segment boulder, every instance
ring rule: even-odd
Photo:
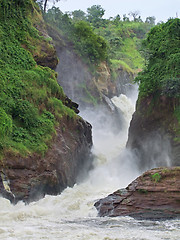
[[[173,167],[171,168],[159,168],[147,171],[135,180],[124,189],[121,189],[95,203],[95,207],[97,208],[100,217],[106,216],[110,217],[123,216],[130,216],[139,219],[147,219],[156,220],[176,218],[180,218],[180,167]]]

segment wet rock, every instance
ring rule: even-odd
[[[136,154],[139,160],[138,164],[141,171],[157,166],[179,166],[180,164],[179,157],[180,159],[180,130],[179,132],[180,127],[177,119],[174,112],[175,106],[178,106],[178,99],[171,98],[159,95],[153,95],[152,95],[138,99],[135,113],[130,124],[127,146],[129,148]],[[167,158],[171,159],[170,163]]]
[[[33,201],[42,198],[45,194],[56,195],[63,191],[68,186],[72,186],[75,184],[80,173],[88,170],[91,166],[91,157],[90,152],[92,144],[91,125],[78,116],[75,120],[63,118],[61,124],[56,130],[56,136],[54,136],[53,142],[45,156],[40,156],[36,154],[30,155],[28,157],[24,157],[11,153],[5,153],[5,157],[0,167],[2,169],[6,179],[8,179],[8,184],[7,188],[11,189],[7,192],[3,183],[3,176],[0,177],[0,194],[7,198],[14,203],[20,200],[27,202]],[[11,197],[15,195],[15,198]]]
[[[155,220],[176,218],[180,218],[180,167],[174,167],[172,168],[159,168],[151,170],[146,172],[135,180],[125,189],[121,189],[95,203],[95,207],[97,208],[100,217],[106,216],[113,217],[120,216],[124,216],[128,215],[138,219],[148,219]]]
[[[39,46],[39,51],[35,51],[33,52],[33,56],[37,64],[46,67],[48,67],[54,70],[56,67],[58,63],[58,59],[57,57],[55,48],[49,43],[45,40],[44,41],[43,40]]]
[[[73,110],[74,110],[74,112],[78,114],[80,111],[78,109],[79,104],[78,106],[78,104],[74,102],[66,96],[64,102],[63,101],[64,105],[65,105]]]

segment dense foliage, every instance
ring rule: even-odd
[[[13,1],[9,0],[1,0],[0,3],[0,155],[2,156],[5,151],[12,151],[19,152],[22,154],[26,154],[30,152],[37,152],[42,154],[46,151],[48,142],[50,141],[55,130],[56,120],[64,114],[69,114],[73,117],[73,112],[62,104],[61,100],[64,96],[62,89],[57,83],[56,78],[56,73],[52,70],[46,67],[42,67],[37,65],[33,57],[31,52],[37,50],[35,45],[44,39],[33,26],[31,21],[32,17],[31,14],[36,14],[36,6],[33,0],[20,1],[20,0]]]
[[[140,83],[139,90],[140,88],[140,95],[143,96],[150,95],[148,94],[159,92],[164,95],[171,97],[178,98],[180,97],[180,53],[179,49],[180,43],[180,19],[176,18],[177,19],[171,19],[167,22],[156,26],[150,31],[147,38],[144,42],[145,51],[147,58],[146,60],[147,62],[146,66],[143,72],[139,73],[138,77],[136,78],[136,82]]]
[[[81,57],[85,60],[89,60],[89,62],[94,63],[98,63],[107,59],[107,45],[104,39],[100,36],[94,33],[93,29],[87,21],[72,21],[72,20],[67,14],[63,14],[58,8],[53,7],[52,9],[48,10],[47,14],[45,14],[45,19],[51,24],[61,30],[63,35],[67,38],[74,44],[74,48]],[[74,15],[76,19],[80,15],[82,19],[83,18],[83,14],[79,11],[75,11]]]
[[[76,10],[71,13],[65,14],[62,13],[59,8],[53,7],[46,12],[45,17],[46,21],[52,25],[57,27],[61,31],[62,35],[68,37],[69,41],[73,42],[74,48],[78,53],[82,57],[92,63],[98,64],[99,62],[104,61],[112,62],[112,64],[117,66],[117,61],[119,65],[128,66],[128,68],[136,70],[143,67],[144,63],[143,58],[140,53],[141,39],[145,37],[146,34],[154,24],[155,18],[153,17],[148,17],[145,22],[142,21],[140,16],[135,15],[132,21],[127,17],[124,16],[122,20],[118,14],[116,17],[108,19],[103,19],[105,11],[100,5],[94,5],[87,9],[87,14],[81,10]]]
[[[100,27],[96,29],[95,30],[96,33],[104,37],[108,43],[109,48],[108,51],[108,55],[111,60],[118,60],[127,64],[130,68],[135,70],[140,69],[144,66],[144,59],[141,53],[141,42],[143,38],[145,38],[146,34],[150,29],[153,25],[139,21],[141,22],[129,21],[122,21],[117,17],[114,18],[106,23],[106,27]]]

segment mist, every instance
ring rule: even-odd
[[[92,150],[93,158],[93,166],[92,170],[88,174],[88,180],[91,184],[96,186],[96,188],[101,189],[102,192],[109,193],[116,190],[120,187],[125,187],[140,174],[140,172],[137,165],[136,156],[132,154],[130,150],[126,149],[126,145],[128,134],[128,127],[133,113],[135,109],[135,104],[137,96],[137,87],[134,85],[134,89],[131,93],[132,98],[129,98],[125,95],[121,94],[118,98],[117,96],[109,100],[114,106],[115,111],[111,111],[106,108],[107,107],[99,106],[93,109],[89,108],[82,111],[80,111],[80,115],[86,120],[91,123],[92,127],[93,146]],[[130,93],[127,91],[127,95]]]
[[[153,132],[149,135],[138,144],[140,144],[140,148],[139,149],[133,148],[135,149],[131,150],[132,154],[136,157],[137,164],[140,170],[143,172],[147,170],[159,167],[168,167],[172,166],[171,153],[171,145],[169,140],[167,136],[164,136],[158,132]]]
[[[167,138],[156,132],[154,132],[149,136],[147,136],[146,140],[141,142],[141,150],[125,148],[128,138],[128,130],[131,119],[135,109],[136,101],[138,94],[138,88],[136,85],[132,85],[127,88],[126,95],[121,93],[119,97],[116,96],[109,100],[114,107],[114,111],[109,111],[106,107],[100,106],[92,109],[88,108],[80,112],[81,116],[92,124],[93,148],[92,147],[93,163],[93,168],[88,174],[89,181],[105,191],[109,188],[111,191],[116,190],[121,187],[125,188],[128,184],[145,171],[153,168],[165,166],[171,166],[171,146]]]

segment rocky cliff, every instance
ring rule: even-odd
[[[139,165],[141,169],[156,165],[157,166],[172,166],[180,165],[180,68],[179,47],[180,21],[177,17],[176,19],[171,19],[165,23],[156,26],[150,31],[147,38],[144,42],[145,51],[148,53],[147,65],[143,71],[139,73],[135,81],[139,82],[139,95],[136,108],[136,111],[130,124],[129,135],[127,146],[137,153],[140,160]]]
[[[140,219],[145,219],[158,220],[176,218],[180,218],[180,167],[175,167],[173,168],[162,168],[150,170],[146,172],[135,180],[125,189],[121,189],[111,194],[107,197],[96,202],[95,205],[99,213],[99,216],[107,216],[111,217],[120,216],[129,216]]]
[[[0,119],[0,194],[14,203],[20,200],[27,202],[39,199],[46,194],[58,194],[68,186],[73,186],[76,181],[79,174],[83,175],[83,171],[88,170],[91,164],[90,152],[92,144],[91,125],[78,116],[78,105],[65,96],[61,87],[57,84],[56,73],[49,68],[54,69],[58,62],[55,49],[46,30],[46,26],[43,20],[37,4],[32,0],[28,0],[25,2],[3,0],[0,9],[1,27],[4,34],[0,41],[1,62],[0,99],[0,106],[1,110]],[[11,34],[11,37],[5,36]]]
[[[163,96],[156,96],[152,94],[137,101],[136,111],[133,116],[132,120],[130,124],[128,141],[126,146],[131,149],[138,156],[139,162],[138,164],[141,170],[148,169],[153,166],[180,166],[180,154],[179,131],[179,125],[178,120],[175,115],[174,111],[176,99]]]
[[[141,171],[154,167],[175,166],[170,168],[161,168],[148,171],[134,181],[125,189],[120,190],[99,201],[95,205],[99,212],[99,216],[115,216],[128,215],[138,218],[159,219],[163,219],[180,217],[180,168],[178,167],[180,164],[180,75],[179,41],[180,31],[180,20],[178,18],[169,20],[165,23],[158,25],[151,30],[144,42],[144,51],[148,54],[147,63],[143,71],[139,73],[135,80],[139,85],[139,94],[135,112],[130,125],[127,146],[133,152],[136,163]]]
[[[58,81],[63,88],[68,97],[80,104],[80,107],[95,106],[95,105],[104,103],[106,105],[105,97],[110,98],[114,96],[118,96],[122,93],[126,93],[129,84],[131,84],[134,77],[133,74],[120,67],[117,70],[115,79],[112,79],[111,72],[110,68],[106,62],[102,62],[94,69],[88,64],[84,62],[82,58],[78,55],[74,49],[73,44],[67,39],[56,29],[52,28],[52,26],[48,26],[48,33],[52,38],[57,51],[57,55],[60,60],[59,64],[57,66],[56,70],[59,74],[58,75]]]
[[[27,202],[40,199],[46,194],[57,195],[68,186],[72,186],[76,183],[77,177],[85,171],[88,170],[91,165],[90,149],[92,145],[91,128],[90,124],[79,118],[75,120],[64,118],[61,122],[61,126],[57,127],[56,134],[53,139],[53,141],[47,152],[43,157],[37,154],[33,154],[26,157],[17,154],[13,154],[10,152],[6,152],[3,161],[3,167],[1,164],[0,194],[9,199],[14,203],[20,200]]]

